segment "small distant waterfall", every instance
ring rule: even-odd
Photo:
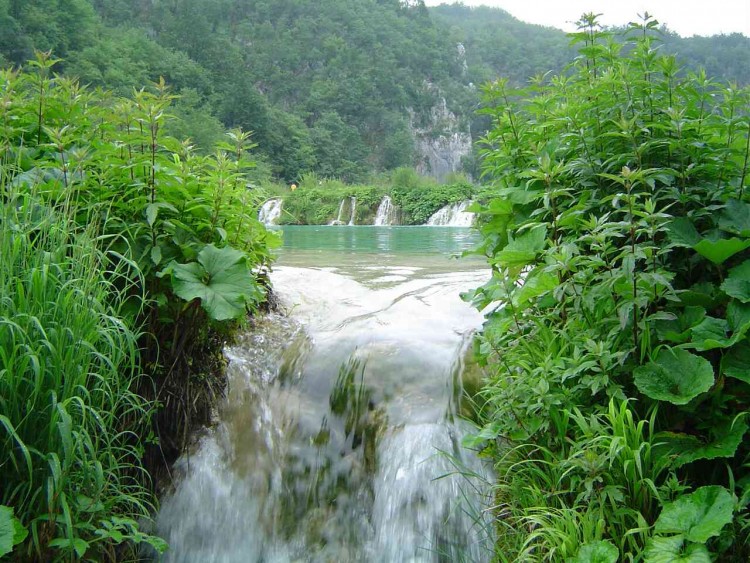
[[[445,206],[430,217],[426,225],[433,226],[441,226],[470,227],[473,223],[476,214],[465,211],[472,202],[469,199],[461,202]]]
[[[275,199],[271,199],[265,202],[260,208],[258,216],[258,220],[265,225],[276,225],[281,214],[283,202],[280,198]]]
[[[378,208],[375,219],[373,224],[376,226],[389,226],[397,224],[397,211],[389,196],[385,196],[382,200]]]
[[[329,225],[355,225],[356,203],[356,197],[352,196],[351,197],[342,199],[339,206],[336,219],[330,222]],[[345,221],[345,217],[349,217],[349,221]]]
[[[343,212],[346,200],[342,198],[338,211],[337,218],[329,224],[334,225],[340,225],[342,224],[341,219]]]
[[[352,196],[351,199],[351,212],[350,219],[348,225],[352,226],[355,225],[356,211],[356,206],[357,202],[356,197]]]

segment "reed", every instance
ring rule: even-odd
[[[137,333],[121,310],[124,304],[123,280],[133,276],[132,263],[110,260],[94,225],[82,230],[73,223],[74,202],[64,201],[54,206],[43,204],[30,187],[0,179],[2,198],[0,241],[0,461],[0,504],[13,506],[16,515],[30,531],[30,540],[16,552],[17,558],[43,560],[94,557],[98,560],[114,560],[126,540],[153,540],[140,532],[134,518],[147,518],[153,507],[140,461],[142,447],[138,437],[147,426],[152,406],[132,391],[139,377]]]

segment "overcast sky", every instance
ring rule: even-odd
[[[572,24],[585,12],[602,13],[601,23],[611,25],[620,25],[637,19],[637,14],[646,11],[656,16],[656,19],[681,35],[685,36],[740,32],[750,37],[750,0],[463,0],[463,4],[472,6],[481,5],[498,7],[507,11],[520,20],[560,28],[570,32],[576,27]],[[425,0],[426,4],[431,6],[446,3],[453,3],[453,0]]]

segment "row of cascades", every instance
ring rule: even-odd
[[[430,217],[426,225],[435,226],[471,227],[474,221],[475,214],[466,210],[472,202],[468,200],[452,204],[446,205]],[[393,203],[389,196],[384,196],[380,203],[373,222],[373,226],[395,226],[400,224],[400,211]],[[357,200],[355,196],[341,199],[336,219],[331,221],[328,225],[355,225]],[[283,202],[280,198],[267,200],[260,208],[258,218],[260,222],[268,226],[276,225],[281,217]]]

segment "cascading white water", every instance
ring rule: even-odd
[[[331,225],[339,225],[343,224],[341,219],[346,201],[346,199],[342,199],[340,203],[337,215],[337,218],[329,223]]]
[[[430,217],[426,225],[433,226],[442,226],[471,227],[474,221],[475,213],[465,211],[472,203],[469,199],[461,202],[445,206]]]
[[[488,480],[457,475],[458,468],[474,475],[488,475],[479,459],[459,445],[468,428],[456,420],[463,359],[473,329],[480,325],[483,317],[458,298],[459,291],[484,283],[488,272],[406,252],[401,262],[393,253],[368,255],[360,261],[348,255],[292,252],[285,248],[281,265],[274,268],[271,279],[284,307],[294,312],[292,319],[275,314],[256,320],[251,330],[225,352],[229,360],[227,398],[219,413],[220,423],[203,436],[190,456],[182,458],[177,466],[178,481],[174,493],[163,500],[157,528],[171,546],[166,562],[285,563],[289,561],[391,563],[487,562],[491,559],[492,525],[481,515],[491,496]],[[415,231],[417,241],[427,237]]]
[[[376,216],[373,224],[376,226],[390,226],[396,224],[397,216],[396,209],[392,202],[391,198],[388,196],[384,196],[377,210]]]
[[[350,219],[348,223],[348,225],[352,226],[356,224],[355,222],[356,216],[356,209],[357,201],[356,197],[352,196],[351,199],[351,212]]]
[[[277,198],[275,199],[271,199],[267,201],[261,206],[258,216],[258,220],[265,225],[276,225],[281,215],[283,203],[282,199]]]
[[[355,225],[356,207],[357,202],[356,197],[352,196],[351,197],[342,199],[339,206],[336,219],[332,220],[327,224],[331,225],[347,225],[351,226]],[[349,220],[344,220],[346,216]]]
[[[486,470],[477,458],[465,454],[460,445],[464,432],[460,426],[446,423],[423,423],[392,430],[381,442],[378,453],[381,464],[375,483],[375,500],[373,510],[373,524],[375,529],[374,552],[379,554],[381,561],[431,562],[436,561],[466,561],[479,562],[488,559],[487,546],[482,543],[493,523],[480,512],[475,486],[482,487],[481,478],[472,483],[457,472],[484,474]],[[475,500],[473,504],[462,502],[467,498]],[[464,465],[458,468],[451,459]]]

